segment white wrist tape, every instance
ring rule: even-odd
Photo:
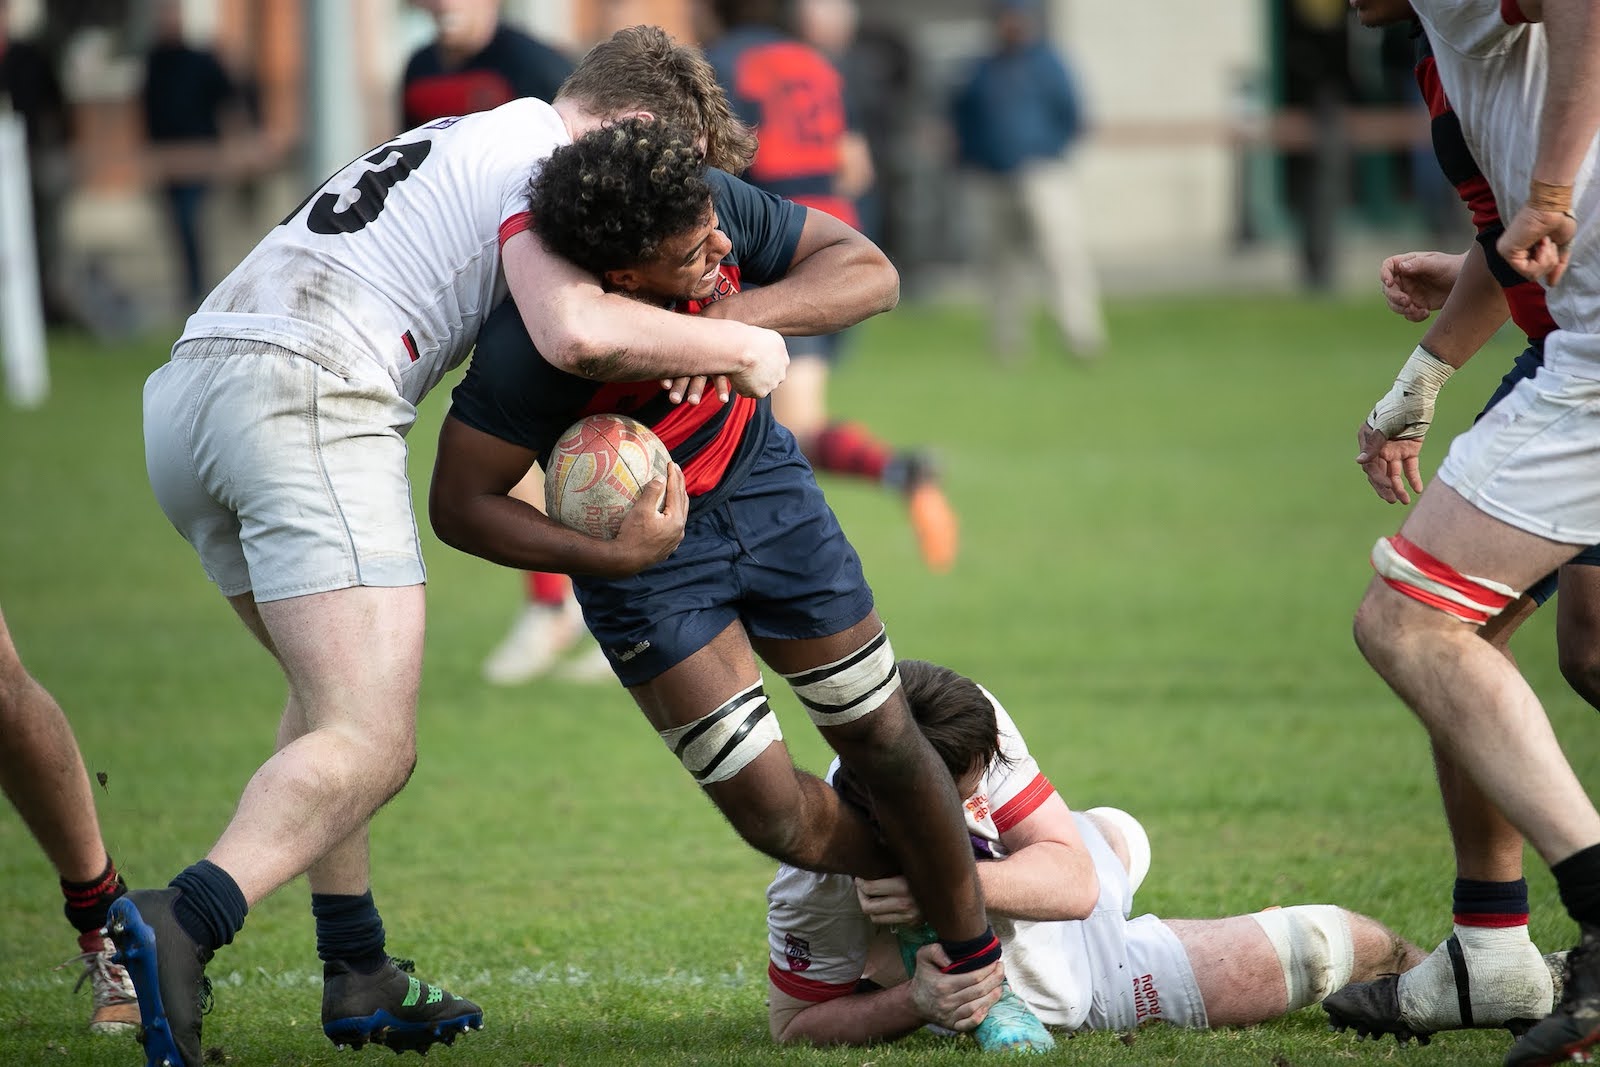
[[[1389,392],[1377,404],[1367,418],[1367,425],[1391,440],[1418,439],[1425,437],[1433,417],[1436,396],[1455,368],[1437,358],[1420,345],[1414,349]]]

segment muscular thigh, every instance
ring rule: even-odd
[[[1426,491],[1401,529],[1401,534],[1429,554],[1463,574],[1503,584],[1520,593],[1571,557],[1580,546],[1549,540],[1501,520],[1470,503],[1451,486],[1436,480]]]

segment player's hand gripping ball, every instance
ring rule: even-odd
[[[667,474],[671,454],[652,430],[637,420],[618,414],[600,414],[587,417],[569,427],[557,442],[545,466],[546,514],[568,528],[606,540],[614,539],[624,518],[646,484]]]

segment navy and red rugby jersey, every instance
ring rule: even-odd
[[[756,127],[760,145],[746,178],[761,189],[829,213],[854,227],[860,226],[855,204],[833,191],[841,163],[840,141],[852,126],[842,75],[821,52],[772,29],[743,27],[730,32],[705,51],[739,118]]]
[[[758,400],[734,394],[726,405],[710,391],[698,405],[672,402],[658,380],[621,383],[598,382],[559,370],[537,353],[512,300],[507,299],[493,312],[481,330],[467,374],[453,392],[451,415],[477,430],[545,456],[568,427],[582,417],[599,413],[624,413],[652,427],[684,471],[692,512],[717,504],[741,484],[764,446],[773,422],[768,398]],[[716,292],[705,302],[692,301],[677,309],[693,315],[707,303],[739,291],[743,284],[769,284],[786,274],[799,240],[807,210],[714,169],[706,173],[720,227],[733,245],[722,264]]]
[[[1433,148],[1442,171],[1471,211],[1478,240],[1493,275],[1503,288],[1513,322],[1533,341],[1541,340],[1556,328],[1546,304],[1544,287],[1515,271],[1499,253],[1495,245],[1504,227],[1492,189],[1472,155],[1460,123],[1446,95],[1426,33],[1417,30],[1415,77],[1430,113]]]
[[[485,48],[458,67],[446,68],[437,42],[419,49],[408,61],[402,84],[403,128],[411,129],[439,118],[458,116],[492,109],[519,97],[532,96],[549,102],[574,67],[562,53],[508,26],[500,25]]]

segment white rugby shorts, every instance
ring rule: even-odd
[[[424,583],[425,574],[408,477],[404,436],[416,417],[415,408],[391,388],[343,376],[301,355],[265,342],[238,338],[202,338],[179,343],[171,360],[151,375],[144,388],[144,423],[148,474],[159,504],[173,525],[193,545],[208,575],[228,597],[250,591],[260,603],[356,586],[402,587]]]

